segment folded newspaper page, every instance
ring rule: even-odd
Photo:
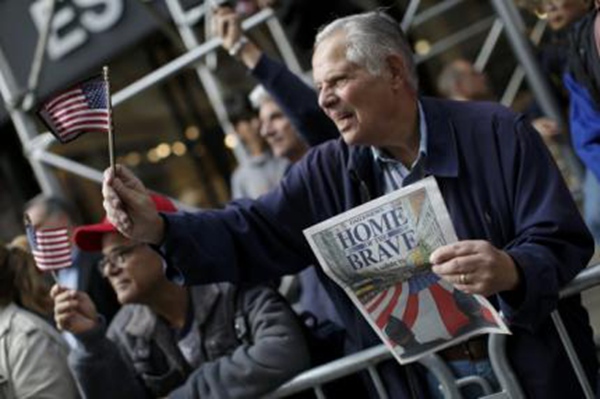
[[[425,355],[456,344],[474,335],[488,333],[510,333],[497,312],[483,296],[467,294],[456,289],[431,271],[430,254],[438,247],[457,241],[453,226],[435,179],[430,177],[367,203],[306,229],[304,233],[326,274],[343,288],[382,340],[402,364],[414,361]]]

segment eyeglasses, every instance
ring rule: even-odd
[[[98,268],[101,274],[105,276],[107,275],[109,266],[114,267],[123,268],[129,257],[137,247],[144,246],[147,244],[139,243],[119,247],[113,250],[108,254],[103,257],[98,263]]]

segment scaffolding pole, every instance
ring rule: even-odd
[[[519,62],[522,66],[529,85],[538,103],[545,114],[549,117],[557,121],[560,125],[564,125],[562,113],[548,82],[545,78],[538,61],[534,54],[531,44],[527,39],[522,28],[524,25],[516,7],[512,1],[500,0],[491,0],[492,5],[506,28],[505,31],[510,44]]]
[[[35,176],[39,184],[42,191],[45,195],[60,196],[63,194],[57,179],[51,171],[46,168],[37,160],[31,156],[28,143],[36,137],[37,133],[37,127],[32,117],[17,106],[22,95],[18,88],[18,86],[11,69],[2,49],[0,47],[0,92],[18,135],[24,149],[26,157],[28,158]]]

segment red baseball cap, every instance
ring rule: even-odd
[[[104,234],[115,232],[118,232],[116,228],[109,222],[105,216],[101,222],[97,224],[87,225],[81,226],[75,229],[74,234],[74,242],[82,250],[90,252],[98,252],[102,250],[102,238]],[[157,211],[167,213],[176,212],[177,210],[175,206],[168,198],[155,194],[151,194],[150,196],[156,207]]]

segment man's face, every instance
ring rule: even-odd
[[[63,227],[68,226],[70,227],[70,223],[67,215],[62,213],[57,213],[53,215],[48,215],[47,210],[45,206],[40,204],[35,205],[30,207],[26,212],[30,220],[32,225],[37,229],[50,229]]]
[[[547,18],[550,28],[555,31],[563,29],[567,27],[580,18],[587,12],[588,9],[587,0],[548,0],[544,3],[543,10],[547,14]]]
[[[235,124],[235,128],[236,132],[239,136],[243,143],[248,145],[259,144],[263,143],[263,139],[260,133],[260,121],[257,117],[253,117],[253,118],[245,120],[240,121]]]
[[[261,134],[266,140],[275,156],[287,158],[295,162],[295,159],[290,159],[296,154],[304,152],[306,144],[299,137],[291,123],[274,101],[270,100],[266,100],[260,105],[259,116],[261,124]]]
[[[326,114],[333,120],[347,144],[368,145],[383,145],[382,138],[387,133],[386,120],[397,110],[398,98],[394,98],[390,75],[385,67],[380,76],[373,75],[365,68],[347,60],[345,55],[346,49],[345,35],[342,30],[333,34],[318,45],[313,56],[313,71],[314,79],[319,95],[319,104]]]
[[[458,84],[460,93],[461,96],[469,100],[491,100],[493,96],[491,94],[485,74],[476,70],[472,64],[460,60],[456,65],[457,70],[460,71],[460,76]]]
[[[136,243],[117,233],[108,233],[103,236],[102,245],[103,261],[108,260],[103,268],[102,273],[109,281],[116,293],[120,304],[144,303],[160,289],[160,284],[166,279],[163,274],[160,256],[146,245]]]

